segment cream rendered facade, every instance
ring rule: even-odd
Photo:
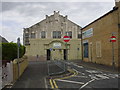
[[[24,28],[23,41],[23,42],[26,47],[26,54],[30,59],[28,60],[38,60],[42,61],[49,60],[65,60],[63,59],[72,60],[77,60],[82,58],[81,51],[81,27],[78,25],[67,19],[67,16],[63,16],[59,14],[59,11],[57,12],[54,11],[54,14],[50,16],[46,15],[46,19],[45,19],[38,23],[28,28]],[[70,41],[66,44],[63,40],[63,36],[64,36],[68,33],[66,32],[71,32],[72,39],[71,37]],[[60,37],[55,38],[53,34],[55,34],[52,32],[61,32],[59,34]],[[41,33],[41,32],[45,32],[45,36],[43,39]],[[34,35],[33,37],[31,36],[32,34]]]

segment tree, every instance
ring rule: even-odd
[[[15,43],[10,42],[12,43],[2,43],[2,60],[15,60],[13,59],[17,58],[17,44]],[[20,48],[20,57],[22,57],[25,53],[25,47],[22,45],[21,44],[19,50]]]

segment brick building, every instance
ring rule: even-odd
[[[82,48],[83,53],[82,57],[83,55],[83,60],[87,62],[91,62],[101,64],[109,65],[109,66],[113,65],[113,61],[115,64],[115,66],[119,66],[120,62],[120,1],[118,1],[117,3],[116,1],[116,6],[110,11],[96,20],[92,22],[86,26],[82,28],[82,43],[83,47]],[[110,42],[110,38],[112,35],[112,34],[116,36],[117,41],[114,44],[114,61],[113,59],[112,52],[113,54],[112,49],[112,43]]]

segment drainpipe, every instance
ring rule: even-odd
[[[83,38],[82,33],[82,29],[80,29],[81,31],[81,49],[82,61],[83,59]]]
[[[118,11],[118,65],[120,68],[120,63],[119,58],[120,60],[120,45],[119,47],[120,43],[120,2],[119,0]],[[119,70],[120,70],[120,69],[119,68]]]

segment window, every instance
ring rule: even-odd
[[[88,58],[88,43],[84,43],[84,57],[87,58]]]
[[[98,41],[96,43],[96,55],[97,57],[101,57],[101,43],[102,42]]]
[[[29,37],[29,33],[25,33],[25,37]]]
[[[72,31],[68,31],[67,33],[66,31],[66,35],[70,37],[71,39],[72,37]]]
[[[46,38],[46,33],[47,32],[43,31],[41,33],[41,38]]]
[[[61,31],[53,31],[53,38],[61,38]]]
[[[31,38],[35,38],[35,33],[31,33]]]
[[[81,38],[81,34],[78,34],[78,38],[80,39]]]

